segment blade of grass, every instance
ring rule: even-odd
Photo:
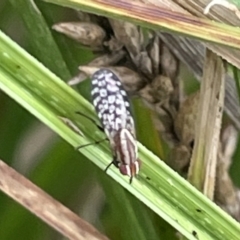
[[[74,113],[78,110],[93,117],[93,107],[88,103],[79,95],[35,59],[28,54],[0,31],[0,88],[38,118],[52,129],[73,146],[78,146],[87,142],[92,139],[96,140],[103,135],[98,129],[94,130],[92,124],[85,119],[80,117]],[[186,181],[173,171],[143,146],[139,143],[140,155],[143,165],[138,179],[134,179],[132,186],[128,182],[128,178],[122,176],[116,168],[111,167],[107,173],[120,184],[156,213],[163,218],[184,235],[190,239],[195,239],[196,232],[199,239],[230,239],[237,240],[239,237],[240,229],[239,224],[198,191]],[[99,167],[103,170],[111,160],[110,151],[106,148],[106,144],[102,144],[82,149],[82,153]],[[60,120],[58,116],[68,117],[73,122],[83,131],[86,137],[84,138],[78,135],[69,128]]]
[[[22,18],[27,29],[28,33],[28,38],[32,40],[30,42],[31,46],[31,51],[33,55],[37,57],[39,61],[40,61],[45,65],[49,67],[49,69],[62,78],[68,80],[71,76],[60,52],[55,42],[47,24],[36,4],[32,1],[19,0],[19,1],[14,0],[10,0],[12,5]]]
[[[239,103],[240,101],[240,81],[239,70],[234,66],[232,66],[232,68],[234,79],[236,83],[237,93],[238,93]]]
[[[206,52],[200,95],[196,124],[195,141],[188,177],[189,181],[207,196],[211,199],[213,199],[215,185],[218,145],[221,126],[224,97],[224,76],[225,72],[222,59],[214,53],[207,49]]]
[[[114,215],[116,210],[118,210],[118,218],[116,219],[117,225],[124,226],[124,231],[121,231],[122,239],[136,239],[140,240],[151,239],[158,239],[157,229],[154,224],[149,208],[148,210],[142,203],[135,199],[127,193],[124,189],[117,185],[113,181],[109,181],[109,179],[103,176],[99,179],[104,182],[103,186],[107,199],[110,199],[109,203],[110,207],[113,211],[111,211]],[[167,237],[164,232],[161,236]],[[176,234],[175,233],[171,231],[172,234]]]
[[[27,179],[6,164],[0,159],[0,174],[1,172],[0,188],[1,190],[31,211],[57,230],[70,239],[77,239],[82,240],[86,239],[97,240],[107,240],[108,238],[101,234],[88,223],[81,219],[67,208],[59,202],[55,200]]]
[[[103,15],[107,17],[124,20],[152,29],[158,30],[162,28],[166,31],[171,31],[177,33],[182,34],[203,40],[209,41],[226,45],[231,47],[240,48],[240,30],[237,28],[223,24],[214,22],[204,19],[202,19],[176,12],[174,12],[164,8],[148,5],[134,1],[127,1],[101,0],[91,0],[87,1],[83,0],[45,0],[45,1],[79,10],[90,12],[99,15]]]
[[[84,196],[87,193],[81,187],[86,181],[87,177],[91,177],[91,171],[92,167],[90,162],[85,160],[84,156],[76,152],[64,141],[57,141],[57,144],[53,143],[53,146],[46,156],[42,157],[37,167],[27,174],[28,178],[46,192],[66,206],[71,206],[70,209],[76,211],[76,207],[72,202],[75,197],[76,199],[76,192],[80,192],[76,200],[79,206],[83,206]],[[42,237],[41,239],[45,239],[47,233],[58,234],[48,226],[47,226],[23,209],[17,204],[12,203],[8,198],[6,202],[3,209],[1,207],[0,218],[5,220],[1,224],[0,239],[17,239],[16,234],[22,233],[21,234],[22,239],[35,239],[39,233]],[[33,156],[33,161],[35,161],[35,165],[37,156]],[[25,232],[21,232],[23,228]],[[52,237],[52,239],[56,239],[56,237]],[[24,159],[19,159],[19,161]]]

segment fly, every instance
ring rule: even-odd
[[[140,162],[138,158],[138,150],[136,138],[135,127],[134,121],[130,109],[130,105],[127,94],[123,87],[121,82],[115,73],[107,69],[100,69],[94,73],[91,79],[92,89],[91,93],[94,106],[108,140],[109,140],[113,156],[113,161],[107,166],[106,170],[113,164],[119,168],[121,174],[126,175],[130,177],[130,184],[132,181],[133,177],[138,174],[140,166]]]

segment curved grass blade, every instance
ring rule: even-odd
[[[81,118],[74,113],[79,110],[93,117],[93,107],[77,93],[63,82],[40,63],[7,37],[0,31],[0,88],[16,101],[47,125],[73,146],[75,147],[103,137],[103,135],[98,129],[94,130],[93,125],[83,118]],[[139,143],[140,157],[143,163],[142,169],[137,180],[136,178],[130,186],[127,178],[122,176],[116,168],[110,168],[107,173],[136,197],[189,239],[230,239],[237,240],[239,238],[240,230],[239,224],[224,212],[171,169],[152,153]],[[103,170],[111,160],[109,148],[106,148],[106,144],[91,146],[81,150],[84,155]],[[59,116],[68,118],[78,126],[84,134],[85,138],[79,135],[73,131],[62,122]]]
[[[199,18],[168,10],[168,9],[142,3],[135,1],[125,1],[103,0],[91,0],[87,1],[83,0],[45,0],[45,1],[75,9],[88,12],[107,17],[124,20],[134,23],[141,26],[156,30],[160,30],[161,28],[165,31],[174,32],[183,35],[189,36],[203,40],[221,44],[236,48],[240,48],[240,31],[238,28],[204,19]]]

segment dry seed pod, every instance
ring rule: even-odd
[[[173,119],[172,115],[174,115],[168,110],[169,106],[165,106],[161,105],[159,108],[158,104],[154,104],[156,105],[151,105],[153,106],[153,110],[157,113],[157,117],[154,118],[154,125],[158,131],[159,132],[160,132],[162,138],[165,140],[169,147],[173,148],[175,145],[179,143],[178,139],[177,139],[175,134],[173,130]]]
[[[191,155],[191,150],[185,146],[180,144],[175,146],[174,147],[170,153],[170,155],[168,161],[168,165],[174,169],[175,171],[180,172],[184,172],[182,171],[188,167]]]
[[[217,204],[232,216],[239,221],[240,219],[240,201],[238,195],[239,190],[235,188],[235,187],[229,174],[229,168],[232,161],[232,157],[235,151],[237,143],[238,136],[238,132],[236,130],[233,126],[228,126],[224,131],[222,136],[222,140],[219,145],[218,156],[218,162],[216,174],[216,185],[215,189],[216,189],[214,198]]]
[[[167,76],[171,79],[174,86],[176,85],[175,82],[178,75],[179,69],[179,60],[176,59],[176,58],[165,45],[162,45],[161,50],[160,60],[161,68],[161,73]]]
[[[68,36],[69,37],[77,41],[86,46],[88,46],[94,49],[99,50],[103,48],[103,42],[106,36],[106,34],[104,30],[99,26],[93,23],[87,22],[67,22],[65,23],[60,23],[53,25],[53,29]]]
[[[230,125],[224,129],[221,139],[222,145],[222,152],[223,152],[225,159],[226,157],[228,161],[224,161],[224,165],[226,166],[227,170],[228,170],[232,161],[231,160],[235,152],[237,146],[238,136],[238,132],[234,126]]]
[[[155,36],[151,38],[147,47],[146,46],[147,51],[152,63],[152,74],[155,76],[159,74],[160,58],[160,50],[159,46],[160,42],[158,36]]]
[[[226,169],[219,169],[219,166],[217,169],[216,187],[215,196],[215,202],[222,208],[232,216],[239,221],[240,221],[240,202],[238,196],[238,190],[235,188],[231,178],[228,173]],[[224,161],[224,157],[219,157],[221,158],[219,159],[223,158]]]
[[[77,11],[77,15],[81,22],[95,22],[91,20],[93,19],[92,18],[93,14],[85,13],[87,12]]]
[[[139,91],[139,95],[149,103],[151,104],[155,104],[157,103],[161,105],[164,102],[169,99],[171,94],[173,93],[174,89],[171,81],[170,78],[166,77],[162,75],[159,75],[153,79],[152,83],[147,85],[142,89]]]
[[[96,15],[88,13],[81,11],[77,11],[77,15],[80,20],[80,22],[88,22],[93,23],[98,25],[99,17]]]
[[[145,99],[146,104],[153,109],[153,107],[154,106],[150,105],[156,102],[156,100],[155,96],[154,91],[151,86],[151,85],[148,84],[138,92],[138,94],[144,101]]]
[[[81,72],[79,73],[75,76],[70,79],[67,83],[69,84],[67,85],[73,86],[78,84],[82,82],[87,79],[87,77],[85,73]]]
[[[105,66],[104,68],[108,69],[114,72],[121,80],[125,90],[129,93],[134,94],[136,94],[138,90],[145,86],[146,82],[144,80],[139,74],[132,70],[126,67],[117,67]],[[103,67],[93,66],[81,66],[80,65],[79,70],[91,77],[94,73],[102,68]]]
[[[98,57],[91,61],[88,65],[89,66],[96,66],[101,67],[110,65],[114,65],[118,63],[126,54],[126,52],[122,50],[120,51],[109,54],[106,54]],[[80,72],[79,74],[75,76],[71,79],[68,82],[69,85],[75,85],[83,81],[87,78],[87,76],[84,72]]]
[[[141,51],[141,47],[143,39],[142,33],[141,32],[136,25],[120,20],[109,19],[109,21],[111,25],[115,35],[116,39],[117,39],[125,46],[128,51],[130,55],[133,59],[134,61],[135,56]]]
[[[77,14],[80,21],[78,22],[89,22],[97,25],[103,28],[106,32],[106,33],[110,31],[107,31],[111,29],[111,28],[107,18],[97,15],[93,14],[80,11],[77,11]]]
[[[200,92],[198,91],[189,96],[182,104],[180,107],[179,111],[176,118],[174,122],[174,125],[175,131],[181,143],[189,147],[194,140],[195,132],[195,124],[197,117],[197,111],[199,100],[199,98]]]
[[[174,130],[174,125],[173,121],[176,119],[177,113],[178,113],[176,109],[171,103],[168,99],[167,101],[160,102],[155,104],[155,109],[154,107],[155,112],[157,112],[160,117],[162,115],[159,113],[165,112],[165,115],[167,115],[169,119],[169,123],[165,123],[166,125],[171,126],[171,134],[174,135],[174,138],[177,139],[176,134]]]
[[[104,42],[104,46],[106,46],[109,50],[111,52],[115,52],[119,51],[123,48],[123,44],[118,40],[114,37],[110,37],[112,38],[108,41],[106,41]]]
[[[151,84],[151,85],[154,90],[156,94],[156,100],[157,98],[159,102],[164,102],[169,99],[174,90],[174,88],[173,86],[170,78],[162,75],[158,75],[158,76],[154,78]]]
[[[150,79],[153,77],[152,72],[152,63],[150,58],[149,57],[147,52],[142,52],[138,54],[135,58],[135,62],[136,66],[140,69],[141,73],[145,76]]]

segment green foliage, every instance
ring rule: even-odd
[[[133,180],[133,186],[129,185],[127,178],[120,175],[117,169],[113,167],[107,172],[115,181],[110,178],[102,171],[111,160],[111,155],[107,144],[95,145],[81,150],[80,154],[72,148],[105,137],[89,120],[75,114],[76,111],[81,111],[94,118],[93,108],[80,94],[69,87],[54,74],[66,80],[75,72],[79,63],[92,58],[92,53],[82,49],[63,37],[50,31],[50,27],[53,21],[53,17],[64,10],[45,3],[38,2],[38,9],[32,2],[11,0],[11,6],[6,3],[5,7],[22,17],[25,31],[22,41],[27,42],[26,49],[48,68],[46,68],[2,33],[0,31],[0,88],[8,95],[0,94],[1,104],[0,133],[0,157],[28,177],[43,189],[97,227],[112,239],[175,239],[175,230],[158,216],[160,216],[190,239],[195,239],[195,231],[200,239],[238,239],[239,233],[239,225],[170,169],[159,159],[140,144],[140,157],[143,162],[143,166],[139,178]],[[17,204],[0,194],[0,239],[19,239],[20,234],[22,239],[57,239],[61,236]],[[71,130],[59,117],[67,117],[77,125],[83,132],[85,136],[80,136]],[[45,128],[31,115],[33,115],[65,140],[60,139],[49,130],[49,138],[40,134]],[[82,95],[87,96],[88,82],[80,86]],[[5,18],[2,24],[6,25],[12,23],[18,31],[13,19]],[[135,196],[130,195],[125,189],[130,192]],[[93,194],[99,191],[98,195]]]

